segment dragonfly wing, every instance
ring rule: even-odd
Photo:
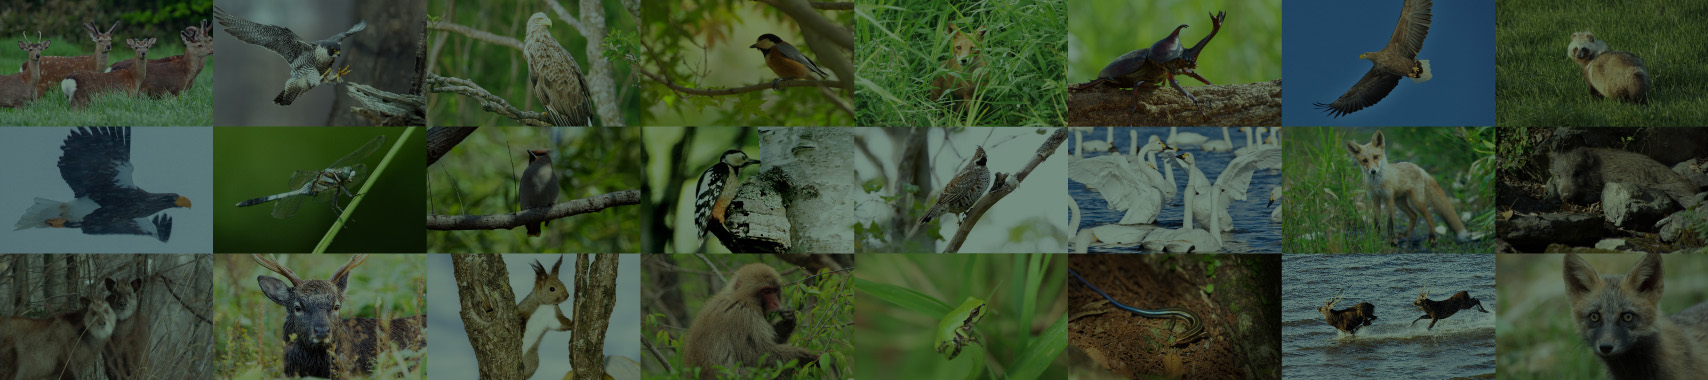
[[[363,161],[384,145],[385,139],[385,135],[380,135],[371,140],[356,150],[339,159],[328,166],[328,168],[339,168]]]
[[[313,183],[319,176],[319,171],[313,171],[297,170],[291,179],[292,189],[293,192],[299,192],[299,195],[285,197],[276,201],[272,214],[275,218],[284,219],[294,215],[303,202],[312,195],[308,193],[300,193],[306,189],[312,190]]]

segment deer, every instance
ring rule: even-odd
[[[213,54],[213,46],[206,19],[200,26],[190,26],[181,32],[181,39],[185,45],[184,54],[163,58],[148,60],[147,70],[148,74],[141,86],[142,93],[154,98],[162,98],[169,95],[175,96],[193,87],[195,79],[205,66],[207,57]],[[112,64],[106,71],[115,71],[126,70],[134,66],[134,61],[127,60]]]
[[[520,378],[530,378],[538,368],[539,359],[538,348],[545,334],[549,331],[569,331],[574,322],[564,315],[558,305],[567,301],[570,295],[568,290],[559,277],[562,260],[561,255],[548,273],[537,259],[531,265],[535,275],[534,289],[517,304],[518,322],[522,328],[525,348],[524,365]]]
[[[72,73],[79,71],[91,71],[98,72],[102,71],[108,66],[112,43],[112,32],[120,23],[116,22],[103,33],[96,25],[89,23],[82,24],[89,36],[95,43],[96,48],[92,55],[72,56],[44,56],[40,63],[42,70],[39,79],[34,82],[36,87],[37,94],[44,94],[51,88]],[[21,65],[20,72],[26,69],[31,65],[27,62]]]
[[[19,48],[28,52],[28,70],[21,73],[5,76],[0,76],[0,107],[7,108],[15,108],[20,107],[38,98],[40,94],[33,85],[41,74],[41,52],[51,46],[51,41],[41,40],[38,33],[39,42],[29,43],[26,36],[24,41],[18,41]]]
[[[1369,303],[1360,303],[1350,308],[1336,310],[1332,307],[1342,299],[1341,291],[1337,291],[1336,296],[1321,307],[1317,309],[1324,316],[1327,323],[1346,333],[1355,335],[1361,327],[1370,325],[1376,318],[1373,305]]]
[[[69,101],[72,108],[77,109],[87,108],[96,94],[121,90],[133,95],[137,93],[146,76],[147,65],[140,65],[131,70],[113,71],[109,72],[81,71],[70,74],[67,78],[61,81],[61,86]],[[156,43],[155,37],[145,39],[127,39],[126,42],[137,54],[132,60],[146,63],[148,50]]]
[[[113,332],[115,312],[104,300],[80,297],[81,309],[43,319],[16,317],[0,318],[0,379],[28,380],[50,378],[77,380],[79,371],[95,363],[104,345]]]
[[[1428,318],[1432,321],[1425,330],[1431,330],[1438,321],[1449,317],[1461,310],[1468,310],[1474,307],[1479,311],[1487,313],[1478,299],[1471,298],[1466,291],[1461,291],[1442,301],[1436,301],[1428,299],[1428,289],[1424,289],[1414,302],[1414,306],[1426,313],[1412,322],[1413,327],[1420,320]]]
[[[142,291],[142,278],[137,278],[125,283],[109,278],[103,282],[108,294],[105,300],[113,310],[116,320],[111,336],[102,350],[103,365],[109,379],[142,379],[150,377],[144,372],[148,369],[147,354],[150,348],[150,325],[147,313],[141,311],[140,295]]]
[[[284,375],[294,377],[308,376],[339,379],[354,375],[368,375],[372,373],[375,359],[391,345],[408,350],[423,350],[426,346],[423,330],[426,320],[424,315],[385,320],[370,318],[341,318],[339,313],[346,300],[346,290],[351,270],[365,261],[368,255],[355,255],[327,280],[302,280],[291,270],[271,259],[252,253],[252,258],[263,267],[286,278],[290,284],[267,275],[256,276],[263,295],[288,311],[280,333],[286,343],[282,357]],[[380,337],[389,337],[389,342],[380,341]]]

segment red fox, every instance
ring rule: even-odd
[[[1587,347],[1605,363],[1610,379],[1675,379],[1700,378],[1708,369],[1708,361],[1700,344],[1708,331],[1708,302],[1700,303],[1666,318],[1661,316],[1658,305],[1664,287],[1661,255],[1649,252],[1625,275],[1601,275],[1578,255],[1567,254],[1564,261],[1564,278],[1571,304],[1573,323]]]
[[[936,78],[932,82],[933,90],[931,95],[932,99],[941,99],[945,92],[951,93],[956,100],[968,100],[972,98],[979,84],[979,79],[972,74],[984,64],[980,52],[984,32],[982,28],[971,33],[965,32],[953,23],[947,23],[947,31],[950,37],[951,55],[941,65],[950,72]]]
[[[1361,145],[1351,141],[1346,141],[1346,148],[1360,167],[1371,201],[1377,210],[1377,222],[1380,226],[1382,215],[1386,214],[1390,230],[1394,227],[1393,214],[1396,207],[1407,214],[1408,227],[1403,232],[1409,238],[1420,220],[1430,232],[1430,238],[1434,240],[1433,221],[1429,213],[1431,207],[1456,232],[1458,241],[1469,241],[1469,234],[1450,201],[1434,178],[1417,165],[1407,162],[1389,163],[1385,150],[1385,139],[1380,131],[1372,136],[1370,143]],[[1391,234],[1388,241],[1392,244],[1397,236]]]

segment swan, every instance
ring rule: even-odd
[[[1085,140],[1078,145],[1081,152],[1106,152],[1112,150],[1113,134],[1113,127],[1107,129],[1107,140]]]
[[[1117,155],[1107,155],[1083,159],[1069,164],[1068,176],[1071,180],[1079,182],[1099,193],[1109,204],[1111,209],[1127,211],[1118,224],[1147,224],[1154,223],[1156,217],[1160,212],[1165,196],[1164,190],[1152,182],[1162,180],[1162,176],[1148,167],[1132,165],[1128,158]],[[1160,143],[1147,145],[1140,150],[1142,155],[1160,148]]]
[[[1170,127],[1170,136],[1164,141],[1171,145],[1179,146],[1200,145],[1209,139],[1201,134],[1191,132],[1179,133],[1177,127]]]
[[[1144,249],[1153,251],[1194,253],[1217,252],[1221,250],[1223,243],[1219,232],[1211,232],[1221,230],[1218,219],[1213,218],[1208,230],[1193,228],[1193,221],[1194,217],[1192,207],[1188,207],[1184,210],[1183,223],[1181,228],[1173,230],[1159,229],[1148,233],[1140,244]],[[1193,191],[1187,191],[1185,195],[1187,204],[1195,202]],[[1211,207],[1215,206],[1219,195],[1210,197]]]
[[[1233,146],[1228,127],[1221,127],[1223,138],[1222,140],[1209,141],[1201,145],[1201,149],[1208,152],[1225,152],[1233,150]],[[1248,146],[1250,145],[1248,140]]]
[[[1151,231],[1157,229],[1153,226],[1110,224],[1083,229],[1079,228],[1081,220],[1081,211],[1075,200],[1070,197],[1068,202],[1070,209],[1070,231],[1076,231],[1074,237],[1070,243],[1073,253],[1087,253],[1089,244],[1100,242],[1121,245],[1132,245],[1137,244]]]
[[[1282,186],[1277,186],[1271,191],[1269,205],[1266,207],[1272,207],[1278,201],[1282,200],[1283,194],[1283,190]],[[1271,213],[1271,221],[1278,223],[1282,221],[1282,209],[1276,206]]]
[[[1231,231],[1234,223],[1226,206],[1236,200],[1246,200],[1251,178],[1255,171],[1272,165],[1278,167],[1282,157],[1279,147],[1267,147],[1235,159],[1219,174],[1215,182],[1211,183],[1195,163],[1195,156],[1189,153],[1183,153],[1173,158],[1188,172],[1189,179],[1184,193],[1201,195],[1212,194],[1218,195],[1201,199],[1194,203],[1188,200],[1188,205],[1195,210],[1200,223],[1209,224],[1214,221],[1220,221],[1221,231]]]
[[[1260,147],[1266,146],[1263,134],[1267,129],[1263,127],[1257,127],[1247,130],[1247,136],[1248,140],[1246,145],[1234,151],[1236,157],[1243,156]]]

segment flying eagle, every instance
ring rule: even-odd
[[[529,85],[546,110],[548,122],[555,126],[590,126],[593,113],[590,94],[583,76],[572,57],[551,34],[552,21],[544,12],[536,12],[527,21],[527,34],[522,48],[529,68]]]
[[[130,160],[131,136],[129,127],[86,127],[73,130],[61,146],[62,152],[58,164],[62,177],[73,191],[76,199],[66,203],[36,197],[35,203],[17,223],[17,230],[32,228],[79,228],[86,234],[119,234],[148,235],[166,243],[170,237],[172,218],[159,212],[174,207],[191,207],[188,198],[172,193],[150,193],[136,187],[131,180],[132,167]]]
[[[291,68],[290,78],[285,82],[285,87],[274,99],[275,105],[291,105],[297,96],[312,89],[325,81],[338,80],[343,73],[331,70],[336,59],[342,52],[341,41],[351,35],[365,29],[365,21],[360,22],[345,32],[334,35],[324,40],[310,42],[306,41],[287,28],[254,22],[234,16],[218,7],[214,7],[214,16],[230,35],[246,43],[266,48],[279,54]]]
[[[1431,79],[1429,60],[1416,60],[1428,32],[1431,21],[1432,0],[1405,0],[1398,22],[1388,44],[1380,51],[1363,53],[1358,57],[1372,61],[1373,67],[1352,87],[1331,104],[1313,103],[1317,107],[1323,109],[1330,115],[1337,118],[1376,104],[1394,89],[1402,76],[1410,78],[1418,84]]]

